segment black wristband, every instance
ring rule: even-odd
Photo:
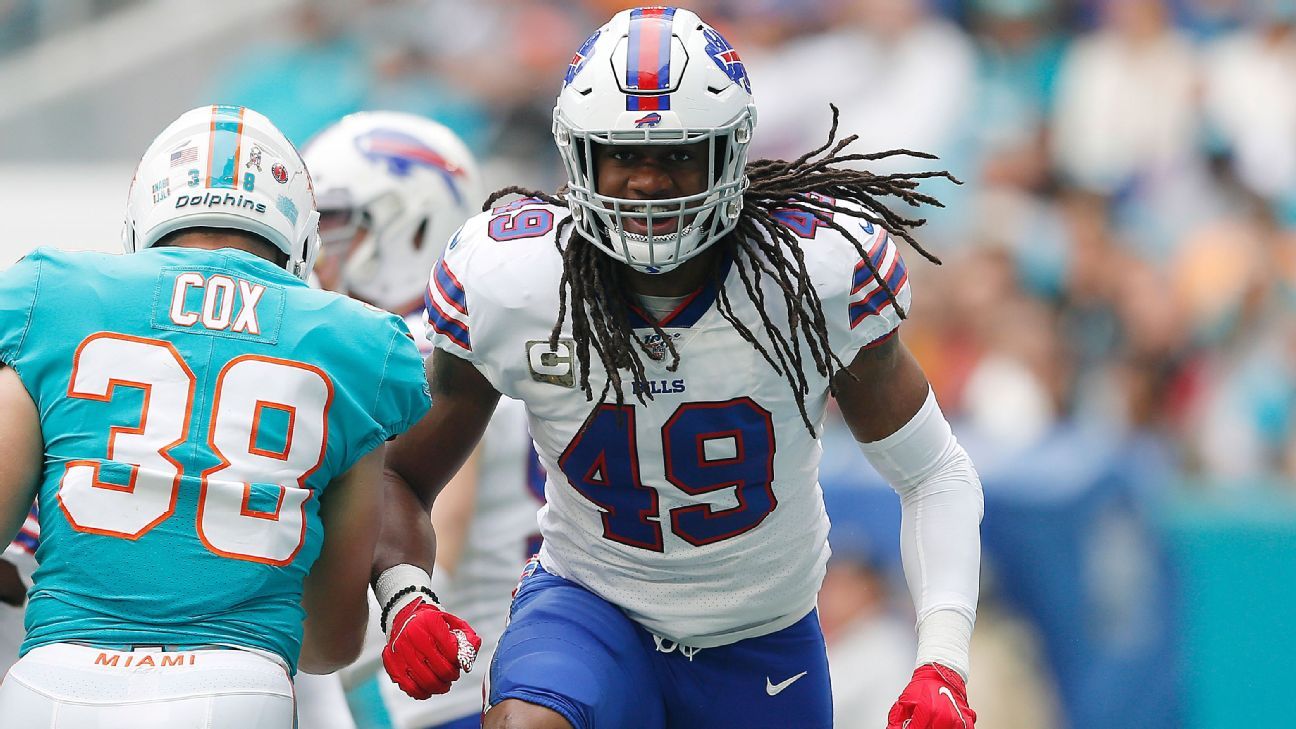
[[[383,608],[380,617],[380,626],[387,627],[387,619],[391,609],[401,598],[412,593],[419,592],[425,594],[430,597],[434,605],[439,608],[440,602],[435,592],[424,586],[412,585],[401,589],[394,593]]]

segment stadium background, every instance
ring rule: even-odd
[[[721,28],[747,62],[758,106],[757,156],[794,156],[821,144],[834,101],[860,152],[899,147],[935,152],[966,185],[930,187],[949,207],[933,215],[921,238],[946,260],[939,269],[909,255],[916,300],[905,334],[984,477],[986,571],[970,693],[986,727],[1225,728],[1286,723],[1296,583],[1296,0],[702,0],[684,3]],[[155,132],[185,109],[210,102],[246,104],[267,114],[298,144],[342,114],[369,107],[426,113],[456,129],[484,161],[488,183],[558,186],[560,169],[548,135],[551,104],[570,55],[587,33],[625,3],[601,1],[299,0],[0,0],[0,267],[38,245],[115,250],[132,166]],[[823,477],[839,556],[857,587],[833,597],[844,622],[906,626],[908,603],[897,569],[896,502],[840,428],[829,428]],[[883,647],[856,641],[850,649],[883,656]]]

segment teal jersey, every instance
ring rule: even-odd
[[[302,583],[324,541],[318,508],[330,482],[379,444],[410,427],[429,407],[421,356],[401,319],[330,292],[315,290],[272,263],[243,251],[162,247],[124,256],[39,250],[0,274],[0,361],[15,369],[38,407],[47,452],[39,495],[41,540],[26,619],[28,634],[22,651],[53,642],[80,642],[103,647],[134,645],[230,645],[274,652],[295,668],[302,638]]]

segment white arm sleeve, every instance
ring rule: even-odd
[[[955,670],[967,679],[969,666],[968,646],[974,621],[979,587],[980,542],[979,526],[983,511],[983,497],[979,478],[965,450],[959,445],[941,411],[932,391],[916,415],[896,432],[880,441],[859,444],[864,454],[900,496],[902,513],[901,536],[902,563],[917,615],[918,665],[936,661]]]

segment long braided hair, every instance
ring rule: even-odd
[[[889,197],[915,208],[924,204],[943,207],[937,199],[916,190],[921,180],[936,177],[962,184],[947,171],[881,175],[839,166],[844,163],[873,161],[899,156],[934,159],[933,155],[901,149],[868,154],[843,153],[858,135],[837,139],[839,109],[832,105],[832,124],[825,144],[792,161],[763,159],[747,164],[749,186],[744,194],[742,211],[734,229],[715,245],[724,247],[726,255],[717,256],[712,276],[718,292],[718,310],[744,340],[751,344],[792,389],[805,426],[815,435],[804,401],[809,391],[805,365],[807,352],[816,372],[828,379],[847,366],[831,350],[822,302],[811,281],[797,234],[776,217],[786,211],[808,215],[851,241],[876,282],[882,287],[901,318],[906,316],[893,291],[851,230],[832,219],[835,213],[876,223],[908,242],[919,253],[937,265],[941,261],[917,242],[910,230],[922,225],[926,219],[906,217],[881,203]],[[582,387],[588,400],[595,400],[588,377],[591,349],[598,357],[609,376],[590,414],[591,419],[612,390],[618,405],[625,404],[622,370],[629,370],[633,383],[647,379],[642,354],[654,355],[634,334],[627,313],[633,302],[621,278],[623,268],[581,236],[573,234],[563,246],[564,231],[573,221],[569,215],[558,226],[555,242],[563,257],[559,312],[549,340],[555,348],[566,317],[570,315]],[[751,329],[736,317],[722,282],[725,259],[731,259],[760,317],[770,346],[763,345]],[[789,320],[786,333],[776,326],[767,313],[762,278],[772,277],[782,292]],[[517,194],[567,208],[563,190],[553,194],[508,186],[493,193],[483,205],[484,211],[504,196]],[[652,328],[665,344],[669,371],[677,370],[680,354],[657,322],[649,318]],[[634,388],[640,403],[653,396],[645,388]],[[863,208],[841,206],[835,201],[849,201]]]

